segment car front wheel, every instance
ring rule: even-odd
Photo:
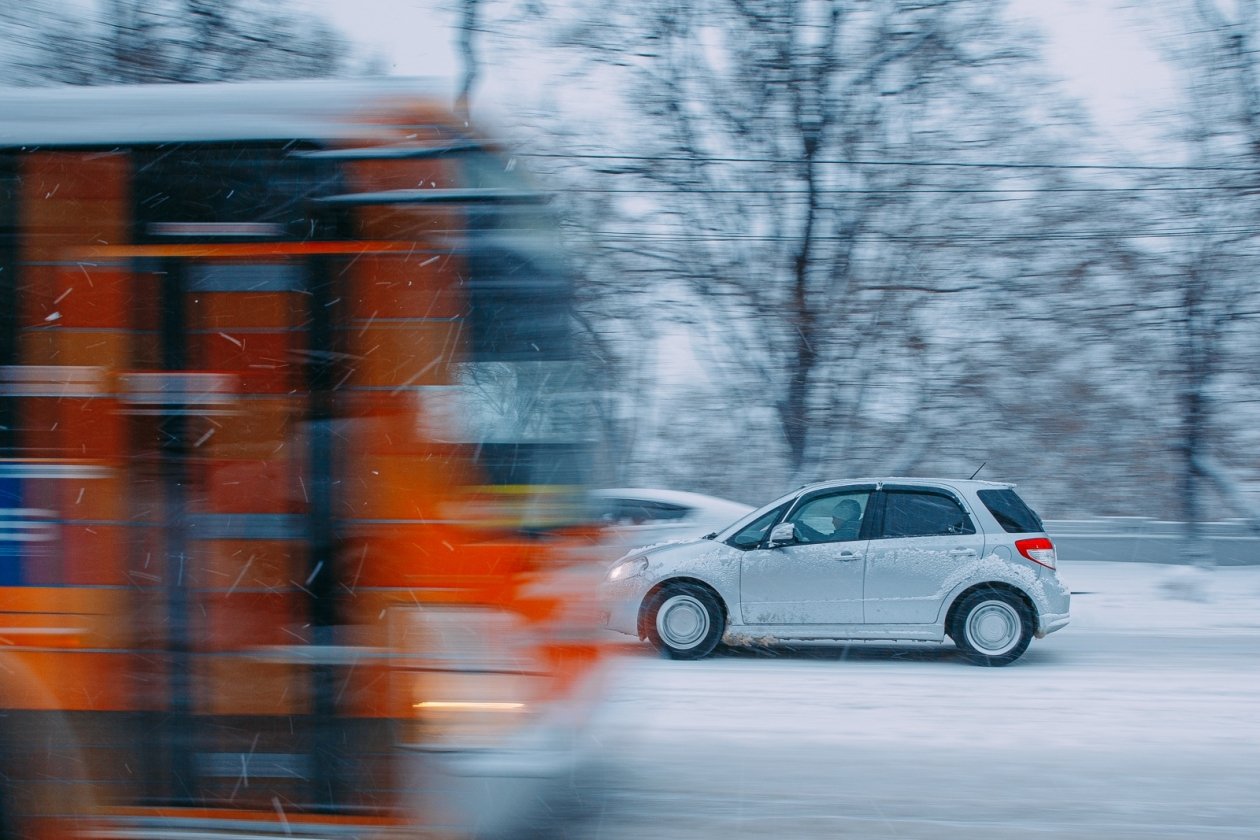
[[[698,659],[708,655],[717,647],[724,630],[723,611],[714,594],[706,588],[693,584],[671,584],[654,593],[646,607],[648,638],[663,655],[673,659]]]
[[[1018,659],[1026,650],[1033,636],[1033,617],[1030,609],[1021,599],[1010,593],[994,589],[981,589],[966,595],[954,611],[949,634],[969,662],[986,666],[1004,666]]]

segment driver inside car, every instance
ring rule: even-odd
[[[827,532],[818,530],[808,525],[802,520],[795,523],[798,541],[807,543],[852,541],[858,539],[861,525],[862,513],[861,505],[855,499],[844,499],[836,504],[831,513],[831,530]]]

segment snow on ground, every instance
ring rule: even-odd
[[[1215,635],[1223,631],[1260,634],[1260,566],[1240,566],[1199,569],[1195,567],[1116,562],[1079,562],[1060,567],[1060,576],[1073,592],[1087,593],[1073,598],[1071,627],[1079,631],[1132,633],[1139,632],[1185,635]]]
[[[1241,636],[1256,639],[1251,651],[1260,643],[1260,567],[1234,567],[1201,572],[1146,564],[1088,562],[1060,570],[1074,593],[1070,626],[1033,644],[1021,660],[1007,668],[987,669],[963,663],[951,644],[889,643],[817,644],[728,653],[697,662],[671,662],[656,658],[645,645],[633,644],[615,677],[603,720],[615,720],[614,732],[633,731],[635,739],[669,740],[687,734],[758,745],[807,734],[812,741],[850,745],[921,740],[936,746],[1026,744],[1087,749],[1120,744],[1186,746],[1226,739],[1260,746],[1260,726],[1255,723],[1255,702],[1260,699],[1260,679],[1246,654],[1234,650]],[[1176,662],[1151,656],[1147,645],[1128,643],[1122,636],[1167,638]],[[1182,586],[1188,575],[1202,600],[1173,596],[1165,586],[1171,580]],[[1102,635],[1112,639],[1104,645],[1093,641]]]
[[[646,836],[726,840],[757,837],[982,840],[1028,836],[1098,840],[1260,836],[1260,726],[1255,719],[1260,697],[1260,567],[1233,567],[1204,572],[1151,564],[1082,562],[1062,565],[1061,574],[1074,592],[1072,625],[1033,644],[1024,658],[1006,668],[988,669],[965,664],[951,644],[815,644],[724,653],[698,662],[671,662],[628,640],[592,737],[608,775],[584,777],[572,786],[589,810],[585,822],[560,819],[547,826],[547,837],[613,840]]]

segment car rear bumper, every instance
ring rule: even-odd
[[[1070,621],[1070,614],[1066,613],[1044,614],[1041,615],[1036,636],[1041,638],[1066,626]]]

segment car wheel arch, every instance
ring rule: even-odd
[[[1029,610],[1035,628],[1039,620],[1040,613],[1035,600],[1024,590],[1017,585],[1004,581],[995,580],[977,583],[967,586],[952,597],[946,610],[943,625],[947,636],[955,618],[955,613],[959,604],[970,594],[979,590],[990,590],[1008,593],[1020,599]]]
[[[686,576],[676,576],[659,581],[645,593],[639,607],[637,621],[637,632],[640,641],[648,639],[650,618],[648,614],[648,606],[656,594],[669,586],[686,584],[702,587],[711,593],[722,611],[722,621],[729,626],[730,616],[730,608],[719,589],[708,582],[698,578]]]

